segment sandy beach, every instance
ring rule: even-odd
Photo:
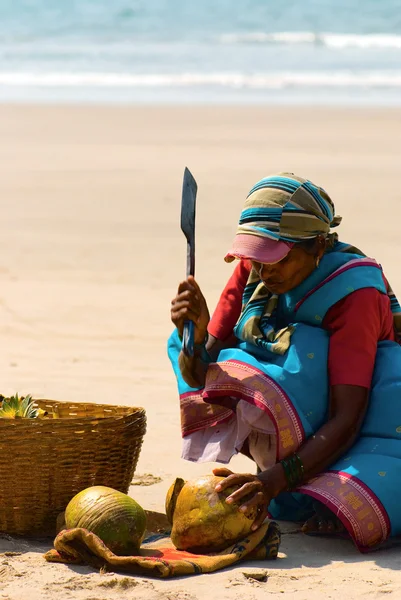
[[[132,486],[129,493],[147,509],[163,511],[166,490],[176,476],[190,477],[210,471],[213,465],[194,465],[180,459],[181,444],[176,386],[166,354],[166,340],[171,330],[170,302],[185,271],[185,241],[178,225],[183,168],[188,165],[198,182],[197,242],[197,277],[212,310],[232,268],[222,260],[233,236],[243,200],[250,187],[261,177],[279,171],[293,171],[328,189],[344,222],[338,230],[343,241],[351,241],[381,263],[396,293],[401,297],[401,275],[398,264],[401,193],[398,179],[401,159],[401,109],[364,109],[228,107],[157,107],[23,106],[0,106],[0,316],[2,393],[29,393],[38,398],[143,406],[147,410],[148,427],[136,475],[151,474],[162,479],[152,486]],[[120,598],[180,600],[201,600],[212,597],[230,600],[275,597],[298,600],[382,598],[401,598],[400,547],[361,556],[348,541],[307,538],[294,525],[284,525],[280,557],[276,562],[250,563],[210,575],[162,581],[111,574],[102,575],[89,568],[47,564],[41,556],[52,544],[0,536],[0,597],[12,600],[72,599],[98,600]],[[267,570],[268,582],[260,583],[243,577],[244,566]],[[254,466],[242,456],[232,462],[234,470],[254,470]]]

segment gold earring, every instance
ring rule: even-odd
[[[317,257],[316,260],[316,268],[319,268],[320,261],[320,257]]]

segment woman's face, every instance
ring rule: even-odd
[[[283,294],[296,287],[306,279],[313,271],[316,267],[317,258],[321,258],[323,251],[317,253],[309,253],[302,248],[295,245],[283,259],[277,263],[273,264],[265,264],[251,261],[254,269],[260,276],[266,287],[271,293],[278,294]]]

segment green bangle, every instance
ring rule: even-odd
[[[303,479],[304,475],[304,467],[301,459],[298,454],[294,454],[294,455],[286,459],[281,460],[280,463],[282,465],[284,472],[288,485],[289,490],[296,488]]]
[[[303,479],[304,475],[304,466],[301,459],[298,454],[294,454],[294,457],[298,465],[298,479],[301,481]]]

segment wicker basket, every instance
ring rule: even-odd
[[[105,485],[127,493],[137,464],[146,427],[145,409],[87,403],[71,403],[37,399],[36,404],[50,413],[56,418],[40,419],[0,419],[0,531],[20,535],[53,535],[56,528],[56,518],[75,494],[89,486]]]

